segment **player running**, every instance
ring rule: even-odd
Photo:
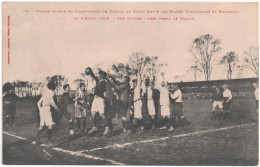
[[[73,124],[73,118],[71,114],[69,113],[67,108],[69,104],[73,103],[73,99],[70,96],[69,91],[70,93],[70,88],[69,84],[66,84],[63,86],[64,92],[61,97],[59,101],[60,112],[58,117],[58,121],[60,120],[63,115],[69,120],[69,133],[70,135],[74,135]]]
[[[54,91],[56,88],[55,82],[51,81],[47,84],[47,88],[46,90],[43,94],[41,98],[38,102],[37,105],[39,109],[40,115],[40,126],[36,136],[36,141],[33,141],[32,144],[38,144],[40,139],[40,136],[45,127],[47,127],[47,131],[48,139],[47,146],[53,146],[52,140],[52,130],[54,123],[52,118],[51,107],[51,106],[55,108],[57,110],[58,108],[54,101]]]

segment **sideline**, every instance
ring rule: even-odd
[[[56,151],[66,153],[74,156],[78,156],[93,160],[96,160],[109,162],[113,165],[125,165],[125,164],[109,159],[98,157],[90,155],[85,154],[78,152],[71,151],[62,149],[57,147],[48,147],[49,148]],[[5,134],[16,138],[22,140],[29,141],[33,142],[32,141],[23,137],[19,136],[3,131],[3,134]],[[44,147],[46,147],[43,143],[41,146]]]
[[[185,137],[189,136],[202,134],[212,132],[223,131],[232,129],[237,128],[241,128],[251,126],[253,126],[257,123],[252,123],[250,124],[245,124],[233,126],[226,127],[215,129],[208,130],[195,132],[183,134],[178,135],[174,135],[160,138],[145,140],[138,141],[134,142],[132,142],[121,144],[115,144],[103,147],[95,148],[88,150],[84,150],[78,151],[79,153],[88,152],[92,152],[96,151],[101,150],[112,148],[114,149],[119,148],[123,148],[127,146],[130,146],[135,144],[148,143],[159,141],[162,141],[175,138]]]

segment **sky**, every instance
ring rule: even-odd
[[[222,51],[214,56],[213,62],[213,69],[211,79],[226,79],[226,72],[219,63],[220,59],[229,51],[233,51],[238,54],[241,63],[245,56],[243,53],[251,46],[258,46],[258,3],[252,3],[147,3],[96,3],[92,2],[84,3],[29,3],[18,3],[12,2],[3,4],[3,83],[9,81],[17,80],[42,81],[48,76],[59,74],[64,75],[68,78],[70,82],[79,77],[86,67],[94,67],[98,64],[105,70],[113,63],[121,62],[126,63],[130,55],[134,52],[138,52],[142,51],[146,56],[158,56],[160,61],[168,64],[166,71],[166,79],[171,82],[175,76],[182,76],[182,81],[194,81],[193,74],[187,71],[194,62],[194,56],[189,52],[193,40],[201,35],[210,34],[216,38],[221,40]],[[110,10],[116,11],[135,10],[148,11],[146,10],[161,11],[177,10],[204,11],[221,10],[236,11],[240,13],[232,14],[185,14],[173,14],[175,13],[159,14],[120,14],[110,13]],[[184,21],[170,21],[148,20],[148,18],[155,17],[179,18],[181,17],[194,18],[194,20]],[[103,21],[75,20],[75,17],[110,17],[110,20]],[[7,43],[8,17],[10,15],[10,64],[7,63],[8,51]],[[75,13],[75,10],[85,11],[88,10],[108,11],[108,14],[83,14]],[[141,21],[127,20],[117,20],[119,17],[141,17],[146,19]],[[255,77],[254,73],[249,70],[245,70],[242,76],[244,78]],[[70,10],[74,13],[52,13],[52,10]],[[51,11],[51,13],[39,13],[35,10],[42,11]],[[238,78],[236,70],[233,75],[233,78]],[[198,79],[203,80],[203,74]]]

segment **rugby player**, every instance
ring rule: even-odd
[[[76,97],[74,98],[75,104],[75,117],[77,121],[77,128],[78,132],[84,131],[82,132],[86,131],[86,96],[85,85],[84,83],[80,83],[80,87],[78,91],[76,93]],[[81,129],[81,121],[83,125],[83,129]]]
[[[37,105],[39,109],[40,113],[40,126],[36,136],[36,140],[31,143],[34,144],[38,144],[40,139],[40,136],[45,127],[47,127],[47,131],[48,139],[47,146],[52,146],[53,144],[51,138],[52,140],[52,130],[54,123],[52,118],[51,107],[51,106],[55,108],[57,110],[58,108],[54,101],[54,91],[56,88],[55,82],[51,81],[47,84],[47,88],[46,90],[43,94],[41,98],[38,102]]]

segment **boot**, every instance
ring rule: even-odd
[[[106,127],[104,132],[103,135],[103,136],[107,136],[109,134],[110,130],[110,128],[108,127]]]
[[[216,118],[216,114],[215,111],[212,111],[212,114],[211,119],[212,119]]]
[[[173,126],[169,126],[171,127],[166,131],[171,132],[169,131],[174,131],[174,127]]]
[[[159,129],[161,130],[166,130],[167,128],[167,126],[164,126]]]
[[[39,144],[40,137],[43,130],[41,129],[40,131],[39,129],[36,135],[36,140],[31,143],[34,144]]]
[[[88,134],[92,134],[98,130],[96,129],[98,128],[94,127],[88,132]]]

